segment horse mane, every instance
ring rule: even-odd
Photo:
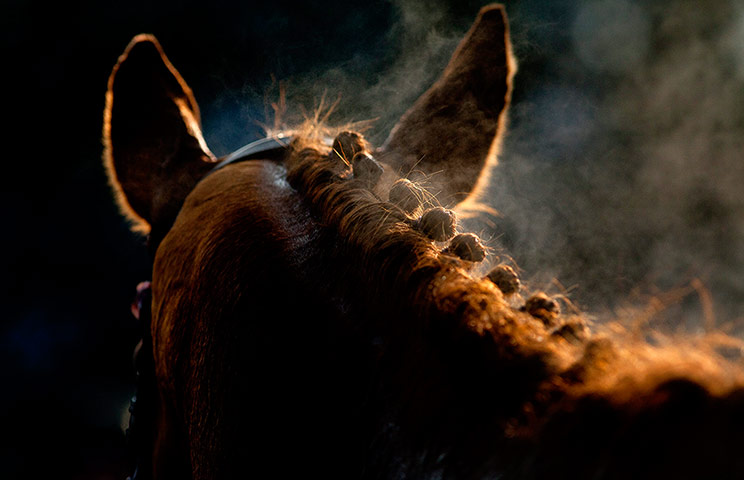
[[[556,323],[547,322],[513,306],[490,280],[473,276],[470,263],[447,254],[444,249],[417,230],[415,218],[394,204],[382,200],[349,172],[348,166],[338,161],[321,142],[301,137],[292,143],[287,161],[288,181],[303,197],[322,224],[337,231],[342,255],[353,257],[363,283],[357,286],[368,302],[379,302],[394,322],[383,326],[391,338],[405,338],[405,344],[395,361],[398,366],[411,362],[422,366],[441,353],[447,360],[434,365],[448,370],[449,377],[463,376],[456,384],[473,408],[488,407],[506,436],[531,437],[551,424],[554,413],[564,408],[578,416],[575,424],[586,426],[597,419],[581,415],[582,409],[592,410],[597,400],[624,419],[647,409],[646,401],[655,407],[682,399],[683,404],[696,394],[725,403],[741,394],[744,381],[740,368],[716,353],[714,344],[683,337],[655,347],[614,324],[607,326],[598,325],[584,335],[570,336],[571,327],[587,323],[584,315],[563,315]],[[421,406],[432,401],[419,392],[408,392],[408,401]],[[492,401],[496,396],[502,411],[494,410]],[[609,413],[601,421],[613,418]],[[384,315],[376,321],[385,323]]]
[[[288,154],[287,177],[289,184],[302,194],[322,224],[335,230],[341,243],[342,253],[356,259],[355,266],[362,269],[358,277],[368,280],[363,287],[370,299],[384,298],[395,308],[414,308],[417,317],[426,323],[434,322],[433,318],[450,317],[460,326],[479,335],[504,335],[510,338],[495,338],[497,344],[518,344],[527,349],[542,350],[534,340],[536,336],[544,335],[548,332],[540,322],[533,319],[526,322],[517,320],[518,313],[509,304],[500,290],[488,279],[474,277],[471,273],[473,263],[446,253],[443,243],[431,240],[416,228],[416,213],[408,214],[396,205],[380,198],[362,181],[352,177],[349,172],[322,143],[302,137],[294,141]]]
[[[217,344],[232,346],[221,356],[194,348],[188,357],[157,356],[164,380],[189,383],[193,377],[191,358],[233,364],[250,371],[267,369],[257,360],[268,354],[268,368],[281,378],[278,392],[258,399],[249,409],[274,408],[283,421],[316,427],[319,421],[338,434],[338,445],[362,455],[372,478],[421,478],[440,468],[439,457],[445,454],[452,476],[481,479],[483,471],[502,471],[540,455],[540,463],[519,465],[527,478],[546,478],[551,465],[560,464],[561,472],[576,472],[566,446],[574,442],[600,455],[613,450],[613,442],[655,441],[677,445],[689,438],[702,439],[712,430],[725,441],[707,444],[695,454],[713,458],[719,445],[736,445],[737,423],[729,421],[744,403],[742,369],[715,352],[715,345],[683,338],[652,346],[642,338],[599,323],[587,331],[583,314],[549,316],[533,309],[517,295],[509,296],[488,278],[482,278],[472,262],[454,255],[446,242],[434,241],[421,226],[429,209],[404,210],[399,204],[384,200],[390,179],[372,185],[357,169],[356,155],[369,155],[370,149],[361,139],[350,162],[335,146],[330,148],[315,135],[296,134],[283,159],[233,165],[208,178],[186,202],[187,214],[176,221],[174,235],[168,235],[154,266],[159,277],[161,291],[192,292],[181,296],[160,296],[156,308],[158,337],[176,345],[190,337],[167,333],[175,319],[193,316],[196,339],[217,336]],[[296,382],[300,391],[312,388],[317,374],[329,390],[321,399],[307,394],[304,407],[321,411],[309,420],[303,407],[294,411]],[[632,451],[610,458],[629,472],[643,470],[644,460]],[[252,397],[250,383],[224,399],[233,414],[244,409],[229,402]],[[198,387],[187,398],[195,412],[210,402]],[[256,349],[234,344],[233,336],[257,343]],[[690,424],[688,412],[707,421]],[[260,426],[273,432],[273,416]],[[586,463],[587,472],[605,467]],[[271,176],[251,176],[266,168]]]

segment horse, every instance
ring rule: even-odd
[[[149,413],[136,417],[142,449],[137,478],[221,479],[256,476],[285,477],[314,474],[329,478],[461,478],[744,478],[744,381],[741,370],[711,349],[691,341],[652,345],[641,339],[589,325],[582,313],[563,312],[558,301],[538,291],[524,297],[516,270],[503,263],[484,269],[489,249],[477,235],[462,231],[462,218],[479,210],[492,167],[497,163],[516,68],[504,6],[484,6],[437,81],[403,115],[382,146],[374,147],[358,132],[309,123],[220,159],[213,156],[202,136],[198,106],[192,92],[151,34],[134,37],[109,76],[104,121],[105,165],[119,206],[134,230],[146,234],[153,259],[151,294],[141,307],[149,312],[140,373],[148,382]]]

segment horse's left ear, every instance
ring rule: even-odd
[[[215,160],[205,143],[201,132],[198,106],[189,87],[166,57],[156,39],[149,35],[139,35],[132,40],[110,75],[106,97],[103,137],[105,148],[104,159],[110,179],[122,210],[135,224],[134,228],[145,233],[151,230],[162,233],[169,229],[189,192],[212,166]]]
[[[432,191],[442,205],[451,205],[476,196],[487,183],[489,167],[495,164],[501,131],[504,127],[506,110],[509,104],[516,65],[511,52],[508,24],[504,8],[500,5],[492,5],[483,8],[469,31],[459,45],[439,80],[404,114],[381,149],[381,158],[396,169],[400,175],[407,176],[416,170],[426,174]]]

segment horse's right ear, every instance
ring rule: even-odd
[[[198,107],[191,90],[166,57],[156,39],[149,35],[138,35],[133,39],[120,57],[109,78],[104,117],[103,137],[105,148],[104,160],[109,177],[122,211],[134,222],[134,229],[146,233],[152,230],[167,231],[177,215],[186,196],[216,161],[202,138]]]

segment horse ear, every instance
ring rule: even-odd
[[[495,164],[500,134],[505,122],[505,116],[511,94],[511,80],[517,68],[511,52],[508,23],[503,5],[491,5],[482,9],[473,25],[457,48],[442,75],[401,118],[382,147],[381,158],[405,177],[418,170],[426,175],[432,191],[442,205],[453,205],[470,195],[469,200],[476,197],[487,183],[489,167]]]
[[[104,117],[103,139],[105,147],[104,160],[108,174],[123,213],[133,221],[135,229],[144,233],[159,229],[165,232],[169,229],[186,197],[196,184],[213,165],[214,157],[207,147],[202,136],[198,106],[189,87],[166,57],[156,39],[149,35],[138,35],[133,39],[120,57],[109,78]]]

